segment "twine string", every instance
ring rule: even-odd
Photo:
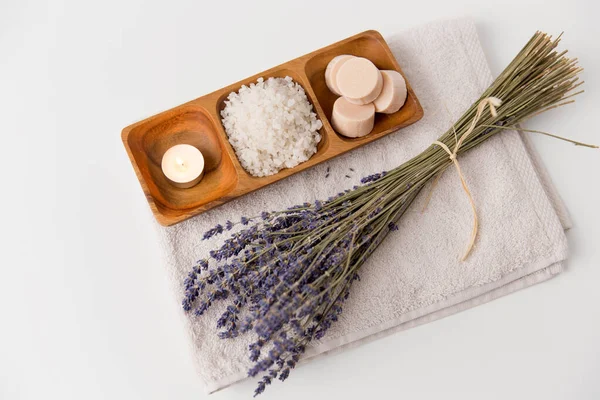
[[[473,214],[473,225],[470,240],[468,244],[467,249],[461,260],[464,261],[470,253],[474,245],[477,235],[479,223],[475,203],[466,182],[459,163],[457,159],[457,155],[465,139],[471,135],[475,128],[477,123],[481,117],[486,106],[488,106],[493,117],[497,117],[496,107],[500,106],[502,102],[501,100],[495,97],[488,97],[481,100],[477,107],[476,113],[468,129],[460,138],[456,143],[453,150],[452,150],[445,144],[439,141],[434,141],[433,144],[440,146],[449,156],[455,167],[460,179],[462,187],[467,196],[471,206]]]

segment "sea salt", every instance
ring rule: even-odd
[[[285,168],[292,168],[307,160],[316,153],[321,136],[318,132],[323,123],[317,118],[303,88],[290,77],[280,78],[258,79],[256,83],[242,86],[239,91],[230,93],[221,112],[222,122],[230,142],[243,168],[251,174],[258,177],[272,175]]]

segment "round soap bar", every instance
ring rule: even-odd
[[[374,124],[375,108],[373,104],[359,105],[351,103],[343,97],[339,97],[335,102],[333,106],[332,117],[332,124],[336,132],[344,136],[353,138],[365,136],[372,131]]]
[[[351,103],[358,104],[368,104],[375,100],[381,92],[383,84],[383,79],[381,73],[373,63],[368,59],[360,57],[355,57],[342,64],[337,72],[336,79],[336,84],[339,92],[343,96]]]
[[[404,104],[407,96],[407,88],[405,80],[401,74],[394,70],[382,70],[381,72],[383,79],[383,87],[381,93],[373,102],[376,112],[384,113],[388,114],[397,112]]]
[[[336,77],[340,67],[347,61],[355,57],[351,55],[340,55],[333,58],[329,63],[326,68],[325,73],[325,80],[326,84],[330,91],[339,96],[340,94],[336,84]]]

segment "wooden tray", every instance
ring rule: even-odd
[[[418,121],[423,116],[423,111],[413,91],[407,81],[408,95],[405,105],[395,114],[376,114],[375,125],[371,133],[361,138],[349,139],[335,133],[330,122],[332,107],[337,96],[330,92],[325,83],[324,72],[330,60],[339,54],[350,54],[370,59],[378,68],[383,69],[402,71],[381,34],[372,30],[361,33],[258,74],[199,98],[126,127],[122,132],[122,139],[152,211],[160,224],[167,226],[177,223],[327,160],[380,138],[398,129]],[[267,177],[253,177],[242,168],[228,140],[221,122],[220,112],[224,106],[224,101],[230,92],[238,91],[241,86],[254,82],[260,77],[282,77],[289,76],[303,87],[323,126],[320,132],[322,139],[315,154],[307,161],[297,166]],[[189,189],[177,188],[168,183],[161,169],[161,159],[166,150],[174,145],[183,143],[196,146],[205,156],[205,175],[199,184]]]

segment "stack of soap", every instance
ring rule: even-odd
[[[334,104],[332,114],[332,125],[339,134],[349,137],[361,137],[370,133],[374,125],[375,112],[390,114],[398,111],[404,104],[407,94],[406,82],[400,73],[394,70],[379,70],[369,59],[348,55],[340,55],[332,59],[325,70],[325,80],[328,87],[335,94],[341,96]]]

